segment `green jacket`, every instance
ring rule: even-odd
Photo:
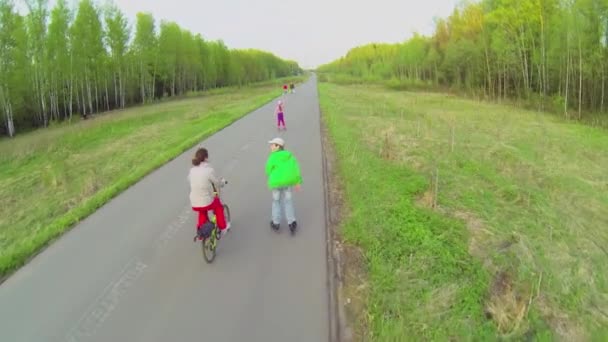
[[[268,187],[271,189],[294,186],[302,183],[302,179],[298,162],[291,152],[283,150],[278,150],[270,154],[266,164],[266,174],[268,177]]]

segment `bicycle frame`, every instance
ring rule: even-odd
[[[217,223],[217,218],[213,210],[208,210],[206,213],[208,222],[210,222],[214,225],[210,236],[206,239],[202,240],[202,245],[204,258],[207,263],[211,263],[215,258],[215,251],[221,236],[220,237],[221,232]],[[219,197],[220,191],[213,184],[213,195]],[[225,210],[228,214],[228,221],[230,216],[228,206],[225,204],[223,204]],[[209,258],[206,253],[207,248],[213,254]],[[225,180],[221,186],[222,186],[228,183]],[[212,216],[210,216],[210,212],[213,212]]]

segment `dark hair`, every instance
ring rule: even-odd
[[[194,166],[198,166],[208,158],[208,153],[207,149],[203,148],[200,148],[196,151],[195,156],[192,160],[192,163]]]

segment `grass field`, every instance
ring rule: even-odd
[[[441,94],[395,91],[379,85],[340,85],[320,82],[321,105],[325,122],[335,146],[346,214],[339,232],[350,249],[345,292],[350,300],[347,310],[358,340],[393,341],[418,340],[495,340],[499,338],[566,341],[599,340],[608,336],[608,189],[608,131],[562,121],[555,117],[505,106],[472,101]]]
[[[194,145],[199,141],[281,94],[280,80],[250,87],[216,90],[204,96],[153,104],[97,116],[93,119],[36,131],[0,141],[0,240],[0,279],[24,263],[31,256],[71,226],[148,173]]]

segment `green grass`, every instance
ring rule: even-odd
[[[23,264],[38,251],[69,228],[150,172],[191,147],[199,141],[281,94],[280,83],[285,80],[277,80],[257,86],[216,90],[202,97],[193,97],[132,108],[101,115],[90,120],[59,124],[54,127],[20,135],[13,139],[0,140],[0,239],[0,279]]]
[[[483,340],[532,338],[536,340],[597,340],[608,335],[608,152],[608,133],[604,130],[564,121],[552,116],[505,106],[477,102],[440,94],[395,91],[379,85],[341,85],[320,83],[320,92],[323,115],[335,147],[347,214],[341,228],[343,240],[361,249],[365,259],[361,284],[349,284],[349,293],[360,298],[369,329],[358,332],[358,339],[384,341],[427,340]],[[437,170],[437,196],[434,181]]]

